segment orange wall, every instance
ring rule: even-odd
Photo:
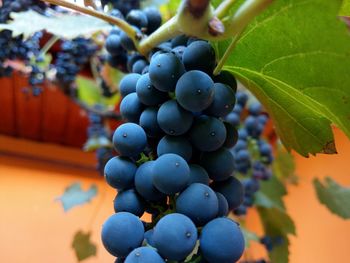
[[[91,230],[93,234],[92,238],[94,242],[99,244],[97,256],[83,262],[89,263],[98,262],[98,263],[113,262],[113,258],[101,247],[99,234],[103,221],[113,213],[112,202],[115,194],[93,170],[88,168],[80,169],[50,163],[5,155],[0,153],[0,262],[13,263],[71,263],[76,262],[74,254],[70,247],[74,233],[78,230]],[[336,179],[341,184],[350,185],[350,142],[344,135],[336,130],[337,145],[339,154],[332,156],[321,155],[307,159],[297,156],[297,174],[301,177],[299,185],[288,187],[289,195],[286,199],[287,208],[296,224],[298,236],[291,239],[291,263],[313,263],[347,262],[350,239],[350,221],[343,220],[332,214],[323,206],[318,203],[311,182],[314,177],[323,178],[329,175]],[[86,190],[92,182],[97,184],[100,194],[90,204],[75,208],[64,214],[62,207],[54,199],[63,193],[65,186],[77,181],[81,181]],[[77,150],[62,150],[62,148],[49,146],[52,157],[60,157],[66,161],[72,156],[79,156],[80,166],[93,160],[92,155],[83,155]],[[248,224],[260,231],[254,211],[250,211]],[[0,139],[0,152],[4,150],[7,139]],[[258,253],[255,249],[249,252],[249,256],[255,257]],[[28,149],[34,148],[38,151],[39,145],[31,146],[27,144]],[[47,154],[47,146],[42,146],[46,149],[38,156]],[[96,217],[91,216],[97,210]],[[12,142],[6,146],[14,146]]]

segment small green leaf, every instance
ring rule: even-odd
[[[345,16],[349,17],[350,15],[350,0],[343,0],[343,1],[339,14],[341,16]]]
[[[323,184],[319,179],[315,178],[313,182],[319,201],[323,204],[333,213],[345,219],[350,219],[350,188],[343,187],[336,182],[330,177],[325,177],[325,183]]]
[[[6,24],[0,24],[0,30],[7,29],[12,30],[14,37],[23,34],[26,38],[32,35],[36,32],[44,30],[52,34],[63,38],[70,39],[83,35],[88,36],[100,31],[111,30],[111,25],[101,20],[91,16],[73,14],[61,14],[58,16],[51,16],[49,17],[41,15],[31,10],[26,12],[14,13],[10,13],[13,20]]]
[[[97,186],[94,184],[91,185],[89,189],[85,191],[81,189],[81,183],[76,182],[66,188],[62,196],[58,197],[59,198],[55,199],[61,202],[65,212],[66,212],[72,208],[79,205],[82,205],[91,201],[97,194]]]
[[[83,102],[90,106],[101,103],[102,99],[101,93],[99,87],[95,81],[86,77],[78,76],[76,80],[76,83],[78,91],[78,99]]]
[[[287,0],[276,1],[250,24],[239,40],[224,69],[231,71],[262,102],[272,118],[276,126],[276,130],[287,150],[293,149],[304,156],[319,153],[336,153],[331,126],[333,122],[350,137],[350,76],[347,71],[350,67],[350,39],[347,27],[337,16],[342,0]],[[218,50],[221,55],[226,51],[230,41],[223,41],[218,44]],[[234,7],[237,8],[243,1],[239,0]]]
[[[293,184],[297,184],[298,180],[298,178],[296,174],[295,173],[295,161],[293,155],[286,150],[283,146],[279,145],[277,148],[277,150],[273,164],[273,172],[276,177],[283,181],[285,181]]]
[[[90,239],[91,235],[91,232],[85,233],[83,231],[79,231],[75,233],[74,238],[72,244],[72,248],[73,248],[77,258],[79,262],[92,256],[95,256],[96,254],[97,249],[96,245],[92,243]]]
[[[268,208],[258,207],[258,210],[262,224],[263,224],[264,230],[266,235],[272,237],[282,238],[283,241],[282,244],[276,245],[273,248],[269,253],[269,255],[271,262],[288,263],[289,253],[289,245],[288,234],[295,234],[295,226],[292,220],[285,212],[280,210],[281,209],[273,208],[272,209]]]
[[[282,198],[287,193],[285,188],[283,184],[274,176],[272,176],[270,180],[266,181],[262,181],[261,184],[260,190],[255,194],[254,199],[255,204],[260,207],[269,208],[276,208],[282,210],[280,211],[285,211],[285,206]]]
[[[241,226],[241,228],[245,241],[245,246],[247,249],[250,245],[251,240],[252,241],[259,242],[259,238],[258,235],[252,232],[251,232],[245,228]]]

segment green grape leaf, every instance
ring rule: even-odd
[[[273,172],[276,177],[282,181],[294,184],[298,184],[298,178],[296,174],[295,173],[295,161],[293,155],[286,150],[282,145],[278,145],[273,164]]]
[[[336,182],[330,177],[326,177],[323,184],[319,179],[315,178],[313,182],[319,201],[323,204],[333,213],[339,216],[344,219],[350,219],[350,188],[343,187]]]
[[[346,26],[337,16],[341,4],[341,0],[279,0],[272,3],[270,7],[255,19],[243,33],[234,50],[230,55],[224,68],[230,71],[263,103],[273,120],[279,137],[288,150],[294,149],[303,156],[319,153],[336,153],[333,135],[330,124],[334,123],[350,137],[350,76],[348,72],[350,65],[350,38]],[[216,47],[220,57],[227,49],[231,40],[219,42]],[[235,8],[243,2],[237,1]]]
[[[76,82],[78,93],[78,99],[83,102],[90,106],[101,103],[102,101],[102,97],[99,86],[97,84],[93,79],[88,78],[80,76],[78,76],[76,80]]]
[[[65,212],[69,211],[71,209],[76,206],[81,205],[82,205],[89,202],[96,196],[98,191],[96,185],[92,184],[88,190],[84,191],[81,187],[81,183],[76,182],[66,188],[62,196],[56,198],[56,200],[61,202]]]
[[[343,0],[343,1],[339,14],[341,16],[345,16],[349,17],[350,15],[350,0]]]
[[[270,180],[266,181],[262,181],[261,184],[260,190],[255,194],[254,199],[255,204],[260,207],[269,208],[276,208],[282,211],[285,211],[285,206],[282,197],[287,193],[285,188],[283,184],[274,176],[272,176]]]
[[[245,242],[245,246],[247,249],[250,245],[251,240],[252,241],[259,242],[259,238],[257,234],[252,232],[241,226],[241,228],[244,238]]]
[[[92,256],[95,256],[96,254],[97,249],[96,245],[92,243],[90,239],[91,235],[91,232],[85,233],[82,231],[77,231],[74,236],[74,238],[72,244],[72,248],[73,248],[77,258],[79,262]]]
[[[294,223],[290,217],[283,211],[279,209],[275,208],[270,208],[258,207],[258,210],[263,227],[266,235],[273,238],[278,238],[282,241],[274,245],[272,250],[268,252],[271,262],[288,263],[289,253],[289,245],[288,234],[295,234],[295,227]]]
[[[91,35],[102,30],[111,30],[111,25],[101,20],[90,16],[73,14],[61,14],[57,16],[47,17],[31,10],[26,12],[14,13],[10,13],[13,20],[6,24],[0,24],[0,30],[8,29],[12,31],[14,36],[22,35],[26,38],[32,35],[36,32],[44,30],[52,34],[63,38],[70,39],[83,35],[86,36]]]

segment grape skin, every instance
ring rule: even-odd
[[[124,263],[165,263],[165,262],[161,257],[156,251],[156,250],[150,247],[141,247],[133,250],[126,258]]]
[[[123,191],[119,191],[114,201],[114,209],[116,213],[121,212],[128,212],[133,214],[139,217],[141,217],[145,211],[144,202],[134,189],[130,189]]]
[[[129,159],[125,157],[113,157],[107,162],[105,166],[104,171],[105,178],[108,184],[114,188],[121,190],[126,189],[132,187],[134,181],[134,177],[137,170],[137,168],[135,164]]]
[[[194,224],[187,216],[177,213],[173,213],[163,217],[156,225],[154,230],[153,239],[156,247],[161,256],[170,260],[183,260],[187,256],[188,256],[195,246],[197,239],[197,230]]]
[[[124,257],[128,255],[133,249],[139,247],[142,243],[144,235],[144,227],[140,219],[134,215],[130,213],[126,212],[119,212],[109,217],[105,222],[102,227],[101,237],[104,246],[109,253],[117,257]]]
[[[187,161],[191,160],[192,154],[192,147],[190,143],[186,138],[187,137],[179,136],[175,136],[165,135],[159,142],[157,148],[157,155],[160,156],[167,153],[173,153],[177,154],[182,157]]]
[[[203,227],[202,232],[200,238],[200,247],[202,254],[206,260],[210,263],[230,263],[235,262],[242,256],[244,249],[244,238],[242,233],[236,222],[232,221],[231,219],[225,218],[218,218],[211,221]]]

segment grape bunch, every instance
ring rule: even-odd
[[[140,7],[140,0],[101,0],[101,5],[104,6],[110,4],[115,9],[120,10],[120,11],[125,17],[131,9],[139,9]]]
[[[71,86],[75,80],[79,72],[85,64],[89,62],[90,58],[98,52],[98,47],[91,39],[87,39],[82,37],[77,37],[76,39],[63,41],[61,45],[61,51],[57,55],[56,62],[55,60],[54,67],[56,70],[56,79],[60,87],[67,91]]]
[[[235,163],[234,155],[230,150],[238,141],[238,133],[234,125],[224,121],[225,117],[232,112],[236,100],[235,96],[237,85],[235,78],[225,70],[217,76],[213,76],[213,70],[216,64],[215,52],[208,42],[180,36],[162,44],[163,50],[156,49],[151,56],[149,66],[138,73],[133,71],[122,79],[119,86],[122,97],[120,112],[127,122],[119,126],[115,131],[113,137],[113,146],[120,155],[109,160],[104,169],[105,179],[110,186],[118,190],[114,203],[115,214],[108,218],[102,229],[102,241],[108,252],[117,257],[117,262],[133,263],[138,262],[189,262],[230,263],[238,261],[244,250],[244,239],[238,224],[227,217],[229,212],[239,207],[243,200],[244,190],[239,180],[234,177]],[[152,217],[150,221],[145,222],[140,219],[146,212]]]
[[[231,150],[235,157],[235,166],[237,171],[245,177],[242,181],[244,188],[244,202],[233,212],[237,215],[245,215],[247,212],[247,208],[253,206],[255,193],[260,189],[260,180],[267,180],[272,177],[271,165],[273,161],[273,156],[272,147],[268,142],[263,139],[263,132],[269,118],[262,110],[262,106],[259,102],[255,101],[248,104],[249,95],[244,91],[238,91],[236,95],[236,103],[231,113],[229,113],[224,119],[238,130],[238,139],[236,144]]]
[[[135,51],[135,47],[131,39],[122,31],[117,28],[111,29],[111,31],[106,40],[105,46],[108,53],[107,58],[106,58],[110,66],[118,69],[123,72],[132,72],[140,74],[148,67],[148,63],[147,59]],[[160,13],[156,8],[148,7],[143,10],[133,9],[125,14],[124,9],[114,9],[111,11],[111,15],[124,19],[124,14],[127,22],[136,28],[141,36],[141,33],[150,34],[156,30],[160,26],[162,21]]]

